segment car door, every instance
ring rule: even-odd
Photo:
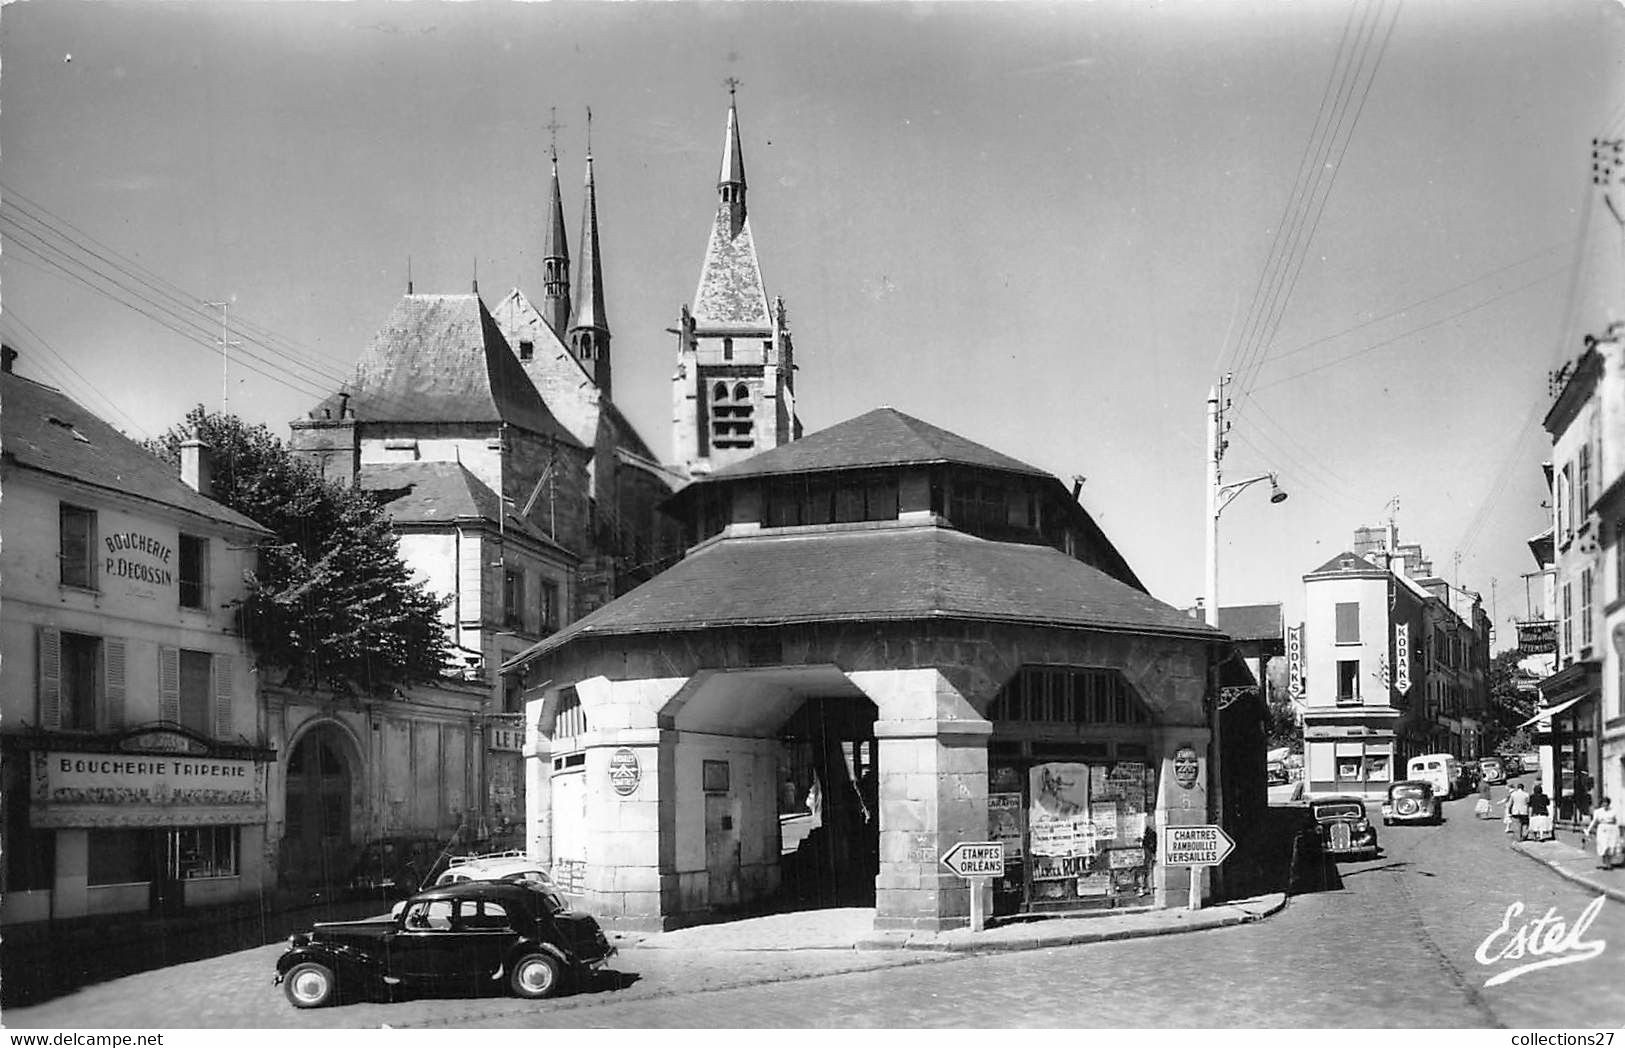
[[[497,974],[502,971],[504,963],[519,937],[516,927],[518,915],[511,913],[508,906],[499,899],[460,899],[453,925],[457,935],[456,951],[458,971],[454,979],[473,993],[498,983]]]
[[[388,953],[389,973],[409,986],[438,987],[453,979],[460,968],[460,936],[454,928],[455,901],[444,899],[426,899],[409,903],[402,915],[399,927],[391,938]]]

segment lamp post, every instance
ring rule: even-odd
[[[1288,496],[1280,489],[1276,473],[1262,473],[1227,484],[1222,483],[1222,457],[1228,443],[1223,438],[1221,391],[1229,379],[1227,375],[1218,386],[1212,388],[1208,399],[1207,454],[1207,513],[1205,543],[1205,574],[1204,617],[1208,625],[1217,627],[1219,606],[1218,601],[1217,536],[1219,516],[1241,491],[1253,484],[1268,480],[1272,487],[1271,503],[1281,503]]]

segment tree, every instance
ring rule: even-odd
[[[1484,753],[1531,749],[1529,733],[1518,726],[1533,715],[1537,707],[1538,694],[1531,676],[1520,669],[1519,662],[1529,656],[1521,649],[1510,649],[1492,657],[1486,676],[1487,702],[1484,733]]]
[[[178,469],[181,443],[194,436],[211,446],[211,497],[274,531],[277,540],[264,546],[238,611],[242,632],[254,647],[261,665],[281,670],[288,686],[375,693],[438,677],[446,663],[447,643],[439,614],[445,602],[415,580],[399,556],[397,542],[380,502],[364,490],[328,482],[315,467],[297,457],[263,425],[249,425],[237,417],[207,411],[200,404],[181,423],[145,446]]]
[[[1270,749],[1286,748],[1295,753],[1301,753],[1303,749],[1303,730],[1297,705],[1290,697],[1288,689],[1288,669],[1284,657],[1268,661],[1266,668],[1268,699],[1265,711],[1265,727],[1267,742]]]

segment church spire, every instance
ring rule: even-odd
[[[571,294],[569,272],[569,257],[555,151],[552,158],[549,217],[543,248],[543,268],[544,290],[542,316],[555,333],[562,335],[568,331],[571,311]]]
[[[719,182],[719,208],[727,209],[730,236],[737,236],[745,221],[746,215],[746,184],[741,146],[739,138],[735,92],[740,82],[731,76],[726,82],[730,91],[730,103]]]
[[[574,319],[569,329],[569,343],[574,354],[594,378],[596,384],[606,397],[611,394],[610,332],[608,328],[604,300],[593,166],[590,144],[590,109],[588,113],[589,144],[586,162],[585,196],[582,233],[579,243],[582,254],[573,312]]]

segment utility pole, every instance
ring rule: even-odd
[[[230,347],[242,346],[242,341],[229,339],[228,311],[232,300],[217,302],[208,302],[204,304],[210,308],[217,308],[221,310],[221,335],[217,342],[220,348],[222,364],[222,385],[221,414],[227,413],[228,388],[228,352]]]

